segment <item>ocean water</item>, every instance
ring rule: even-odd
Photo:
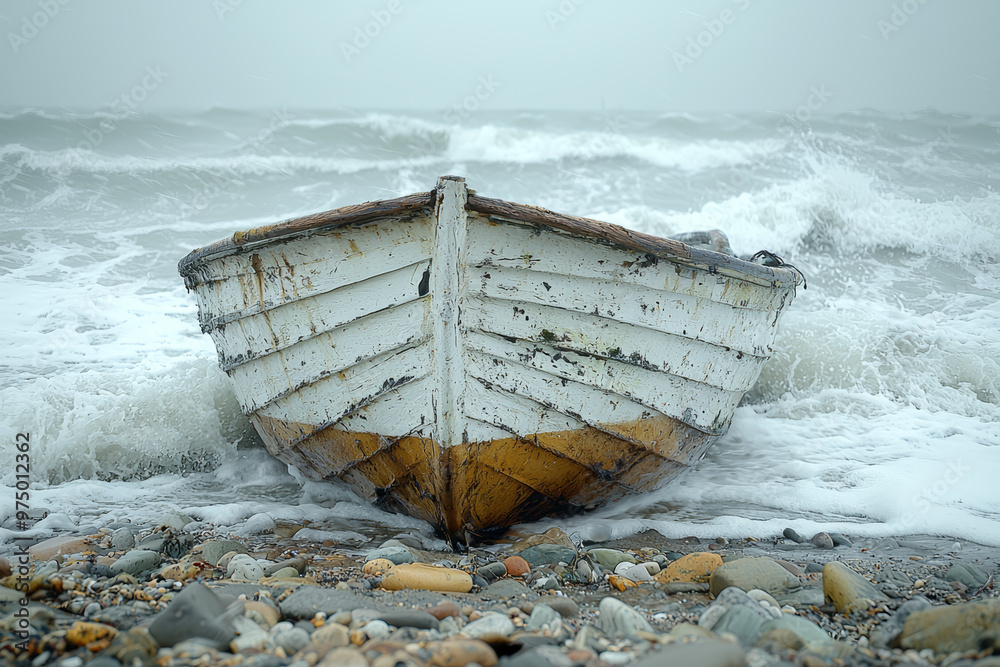
[[[600,219],[657,235],[721,227],[740,256],[768,248],[803,270],[809,281],[780,323],[775,355],[735,415],[731,431],[675,485],[582,516],[548,520],[530,529],[557,525],[584,538],[655,529],[670,537],[773,537],[788,525],[803,533],[829,529],[856,536],[941,535],[1000,547],[1000,120],[936,114],[889,115],[871,112],[802,119],[774,114],[731,116],[637,113],[474,113],[453,125],[434,114],[212,110],[200,113],[114,115],[22,110],[0,113],[0,296],[5,322],[0,340],[0,468],[4,497],[0,538],[8,550],[15,534],[16,433],[30,433],[30,507],[37,518],[30,535],[101,526],[113,521],[154,522],[167,510],[181,510],[218,531],[240,533],[251,515],[266,511],[279,521],[311,521],[303,536],[359,547],[405,531],[434,542],[428,524],[373,509],[339,486],[303,482],[267,454],[239,410],[175,267],[186,252],[245,228],[334,207],[430,189],[441,174],[459,174],[485,195]]]

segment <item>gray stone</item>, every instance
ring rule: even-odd
[[[720,604],[713,604],[704,610],[699,617],[697,625],[707,630],[712,630],[722,616],[729,610],[727,606]]]
[[[370,621],[361,627],[361,631],[365,633],[370,639],[379,640],[384,640],[388,639],[391,633],[389,626],[386,622],[377,619]]]
[[[279,603],[280,610],[284,618],[303,619],[312,619],[317,612],[322,612],[329,617],[338,612],[372,608],[380,612],[396,611],[398,607],[393,606],[360,596],[348,591],[324,589],[318,586],[299,586],[289,596]]]
[[[571,619],[579,617],[579,608],[576,602],[571,598],[566,596],[552,595],[548,595],[541,598],[538,602],[543,603],[558,612],[562,617]]]
[[[773,618],[769,612],[760,605],[758,601],[742,590],[736,587],[730,587],[719,593],[713,606],[720,605],[728,609],[738,606],[745,607],[764,622],[771,620]]]
[[[608,570],[613,571],[618,564],[624,561],[635,563],[635,558],[628,554],[614,549],[602,548],[588,550],[588,555],[595,561]]]
[[[735,586],[745,591],[757,588],[772,594],[781,593],[792,587],[800,586],[800,580],[771,558],[765,557],[754,557],[740,559],[724,563],[713,572],[709,580],[711,592],[716,595],[727,587]]]
[[[155,617],[149,627],[149,633],[161,646],[170,647],[182,641],[196,637],[200,637],[210,641],[217,649],[224,649],[235,635],[232,615],[228,614],[224,602],[206,586],[200,583],[191,583],[179,592],[166,609]]]
[[[264,574],[263,569],[256,560],[252,556],[245,554],[239,554],[230,560],[227,566],[227,577],[236,581],[258,581]]]
[[[556,646],[550,645],[541,645],[527,650],[523,650],[514,656],[504,659],[499,663],[504,667],[574,667],[579,664],[572,661]]]
[[[561,562],[571,563],[576,556],[576,551],[571,548],[563,546],[550,544],[539,544],[527,548],[517,554],[530,564],[532,568],[538,567],[542,565]]]
[[[129,527],[122,527],[113,531],[111,535],[111,548],[116,551],[123,551],[131,549],[135,544],[134,535]]]
[[[233,551],[240,553],[247,553],[247,549],[242,543],[231,540],[210,540],[201,545],[200,559],[214,566],[218,565],[219,561],[224,555]]]
[[[820,532],[813,536],[810,541],[815,547],[822,549],[832,549],[835,545],[831,536],[825,532]]]
[[[411,550],[404,546],[389,546],[387,547],[381,547],[373,550],[368,553],[365,560],[366,562],[382,558],[390,561],[397,565],[414,562],[414,556]]]
[[[486,612],[479,618],[469,623],[462,628],[462,633],[470,637],[477,638],[488,635],[492,635],[509,636],[514,630],[514,624],[507,615],[495,612]]]
[[[548,605],[540,602],[535,604],[532,610],[526,625],[526,630],[541,630],[553,623],[557,627],[561,624],[562,616],[554,609]]]
[[[986,584],[990,577],[989,573],[977,566],[970,563],[956,563],[949,568],[943,579],[950,582],[959,581],[974,592]]]
[[[504,579],[489,585],[484,591],[482,595],[488,599],[504,599],[512,597],[519,597],[526,594],[530,600],[537,598],[537,593],[533,593],[530,589],[521,582],[513,579]]]
[[[678,642],[655,648],[630,664],[631,667],[662,667],[666,665],[674,665],[686,667],[746,667],[747,663],[744,651],[739,647],[727,642],[712,640],[705,640],[685,643]]]
[[[643,615],[625,603],[613,597],[604,597],[599,604],[600,617],[599,622],[599,628],[608,635],[614,637],[628,637],[633,635],[638,631],[652,632],[652,628]]]
[[[439,629],[439,620],[425,611],[417,610],[413,610],[399,609],[398,611],[384,612],[379,614],[378,619],[392,626],[399,627],[411,627],[421,629]]]
[[[476,573],[484,579],[488,584],[498,580],[506,575],[506,566],[501,562],[491,562],[479,568]]]
[[[840,533],[829,533],[830,536],[835,546],[852,546],[853,544],[851,540],[846,536]]]
[[[842,563],[834,561],[826,564],[823,570],[823,590],[825,599],[834,605],[837,611],[846,615],[856,611],[864,613],[872,603],[887,599],[872,583]]]
[[[715,633],[719,635],[727,632],[736,636],[743,645],[749,646],[754,644],[761,634],[761,628],[766,621],[751,608],[743,605],[737,605],[729,608],[718,620],[711,629]],[[770,620],[770,614],[767,619]]]
[[[310,643],[310,635],[305,629],[297,627],[284,627],[272,633],[272,641],[278,646],[284,649],[288,655],[292,655],[306,646]]]
[[[824,630],[814,623],[802,617],[790,614],[782,614],[781,617],[764,623],[760,629],[760,635],[764,635],[773,630],[784,630],[794,633],[806,646],[811,646],[834,640]]]
[[[807,541],[793,529],[789,527],[783,530],[783,537],[794,542],[799,543]]]
[[[132,550],[119,557],[111,567],[112,571],[116,573],[126,573],[133,576],[137,576],[143,572],[147,571],[156,567],[161,563],[161,555],[155,551],[145,550]]]

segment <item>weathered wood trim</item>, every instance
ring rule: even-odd
[[[672,239],[658,237],[624,228],[610,223],[558,213],[543,208],[470,194],[466,207],[479,213],[498,217],[507,221],[533,224],[587,238],[618,247],[651,254],[659,259],[664,259],[696,268],[747,279],[748,276],[762,280],[773,286],[793,286],[802,280],[791,270],[772,268],[746,261],[734,256],[693,247]]]
[[[430,208],[434,201],[434,192],[423,192],[392,199],[380,200],[347,206],[274,224],[235,233],[230,237],[191,252],[178,263],[178,270],[182,277],[187,278],[196,275],[198,267],[205,262],[226,256],[241,253],[254,246],[278,239],[311,233],[320,230],[357,224],[384,217],[395,216]]]
[[[442,447],[447,448],[461,443],[463,438],[464,367],[463,362],[460,302],[464,291],[464,263],[467,227],[465,208],[468,193],[464,179],[457,177],[441,177],[436,190],[436,204],[437,224],[432,265],[432,299],[437,314],[434,319],[435,359],[438,385],[435,394],[435,414],[438,441]]]

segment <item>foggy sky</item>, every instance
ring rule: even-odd
[[[822,113],[868,108],[885,111],[933,110],[1000,115],[1000,3],[987,0],[838,0],[833,2],[758,0],[536,0],[446,2],[442,0],[393,0],[266,2],[262,0],[183,0],[161,1],[9,0],[0,7],[0,107],[49,107],[86,110],[130,105],[147,109],[264,108],[447,109],[473,101],[481,109],[651,110],[704,112],[787,111],[806,106]]]

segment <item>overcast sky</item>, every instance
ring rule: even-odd
[[[545,109],[694,111],[789,111],[806,104],[830,112],[867,108],[885,111],[936,110],[1000,115],[1000,2],[989,0],[707,0],[496,0],[489,2],[430,0],[310,0],[275,2],[260,0],[6,0],[0,7],[0,107],[107,108],[123,95],[141,95],[147,109],[274,108],[446,109],[478,93],[483,109]]]

